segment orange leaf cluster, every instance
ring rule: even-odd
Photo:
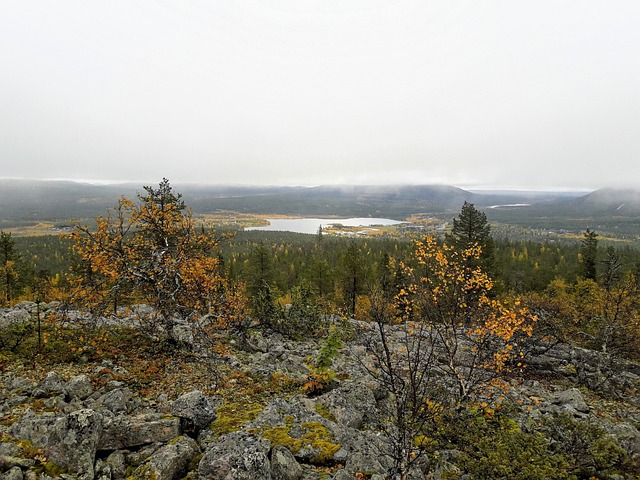
[[[176,318],[196,320],[207,314],[213,314],[216,322],[209,322],[208,327],[226,328],[242,319],[242,298],[231,290],[221,272],[218,258],[213,255],[220,241],[202,228],[197,230],[190,210],[186,210],[178,195],[173,194],[165,179],[158,190],[147,187],[148,196],[138,196],[138,202],[133,202],[123,197],[107,216],[97,218],[95,231],[85,226],[77,226],[71,236],[78,262],[75,267],[74,300],[96,313],[104,315],[111,310],[117,314],[119,306],[136,303],[145,303],[154,307],[155,313],[149,318],[140,320],[151,322],[162,322],[169,333]]]

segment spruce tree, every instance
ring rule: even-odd
[[[18,275],[17,263],[19,256],[15,249],[15,242],[12,237],[11,233],[6,233],[0,230],[0,285],[2,289],[2,297],[3,303],[9,305],[12,300],[17,289]]]
[[[597,280],[597,249],[598,241],[596,232],[587,229],[583,235],[583,239],[581,242],[580,252],[582,260],[582,276],[586,279]]]
[[[485,214],[476,209],[474,204],[465,201],[457,218],[453,218],[453,226],[451,232],[445,237],[448,243],[460,251],[464,250],[474,245],[481,246],[482,252],[479,263],[488,270],[492,270],[493,264],[494,247],[493,240],[490,235],[491,229]]]

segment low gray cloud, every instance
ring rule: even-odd
[[[589,188],[638,184],[640,145],[640,58],[636,51],[640,41],[640,3],[633,1],[527,2],[327,0],[322,2],[293,0],[190,2],[121,1],[95,2],[68,1],[3,2],[0,9],[0,176],[149,181],[165,176],[176,182],[273,184],[370,183],[445,183],[464,185]]]

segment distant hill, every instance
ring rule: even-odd
[[[572,203],[577,207],[583,209],[593,214],[619,216],[640,215],[640,189],[626,189],[604,188],[595,191],[576,200]]]
[[[98,186],[84,183],[67,181],[15,180],[0,179],[0,226],[11,224],[26,224],[43,221],[52,221],[91,217],[104,212],[109,206],[113,206],[122,193],[128,195],[135,192],[132,187],[116,186]]]
[[[176,186],[184,195],[185,200],[196,211],[209,211],[219,209],[256,213],[275,213],[297,215],[378,216],[382,215],[400,219],[417,212],[444,212],[450,210],[458,210],[465,200],[471,201],[476,195],[458,188],[447,186],[329,186],[307,187],[236,187],[232,189],[213,186],[196,190],[189,186]]]
[[[603,189],[587,194],[578,194],[574,192],[469,191],[451,186],[433,185],[359,186],[236,186],[173,184],[175,190],[183,194],[185,202],[196,213],[206,213],[224,210],[265,215],[278,214],[302,216],[383,217],[401,220],[418,213],[450,218],[456,216],[465,201],[471,202],[486,213],[491,222],[516,226],[526,229],[581,232],[588,227],[599,231],[635,237],[640,231],[640,190]],[[102,185],[64,181],[0,180],[0,229],[34,224],[45,221],[66,224],[72,219],[84,220],[103,214],[123,195],[131,199],[144,189],[138,184]]]
[[[175,190],[183,194],[185,202],[197,213],[225,210],[263,214],[362,216],[383,216],[401,219],[414,213],[423,212],[439,213],[458,211],[464,201],[474,201],[478,196],[462,189],[449,186],[323,186],[311,187],[186,185],[174,184]],[[141,185],[95,185],[84,183],[64,181],[0,180],[0,227],[14,223],[25,224],[41,221],[65,221],[90,217],[105,213],[123,195],[132,198],[143,189]]]
[[[551,198],[538,202],[531,202],[529,207],[514,209],[489,209],[485,210],[490,221],[519,226],[528,229],[537,229],[538,233],[551,232],[562,232],[578,234],[584,231],[588,228],[595,231],[604,237],[609,236],[634,242],[640,242],[640,190],[606,188],[576,197]]]

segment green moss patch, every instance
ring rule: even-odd
[[[325,465],[331,463],[334,455],[342,446],[333,442],[333,436],[325,426],[318,422],[305,422],[301,424],[303,431],[302,437],[297,438],[291,436],[291,431],[293,424],[293,418],[287,418],[287,424],[264,429],[260,433],[263,437],[269,440],[275,445],[281,445],[286,447],[294,454],[298,453],[303,447],[310,446],[319,453],[311,459],[311,463],[318,465]]]
[[[327,406],[323,404],[317,403],[315,407],[316,412],[321,416],[326,419],[333,422],[336,422],[336,417],[332,414],[330,410]]]
[[[258,399],[242,396],[233,401],[227,401],[217,410],[218,418],[212,423],[210,428],[219,436],[239,430],[246,423],[256,418],[265,408],[265,403]]]

